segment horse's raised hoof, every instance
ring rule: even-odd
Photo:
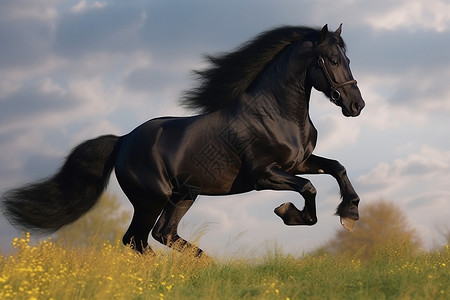
[[[279,216],[279,217],[283,219],[284,215],[285,217],[289,211],[293,209],[292,207],[294,207],[294,209],[296,209],[294,205],[290,202],[287,202],[282,204],[276,208],[274,209],[274,213]]]
[[[341,224],[347,231],[352,232],[354,229],[356,220],[350,218],[342,217],[341,216],[340,221]]]
[[[317,223],[317,217],[312,218],[308,215],[301,211],[297,209],[293,203],[288,202],[282,204],[278,207],[274,209],[274,213],[280,217],[283,221],[285,225],[313,225]]]

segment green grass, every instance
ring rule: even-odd
[[[380,247],[374,257],[366,262],[361,262],[357,256],[321,255],[305,255],[298,257],[287,255],[278,249],[269,249],[263,257],[255,259],[193,259],[190,255],[161,250],[154,255],[138,255],[119,244],[98,243],[90,247],[68,247],[49,240],[30,246],[29,236],[13,240],[15,254],[0,257],[0,299],[241,299],[450,299],[450,250],[448,245],[436,251],[414,254],[407,248],[396,245]]]

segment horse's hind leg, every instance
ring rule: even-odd
[[[130,246],[132,248],[141,253],[148,252],[152,251],[148,243],[148,238],[149,234],[164,206],[165,201],[156,201],[151,205],[151,201],[147,201],[145,206],[139,205],[135,198],[133,199],[134,213],[131,223],[127,231],[123,237],[123,243]]]
[[[177,202],[169,201],[163,211],[152,231],[152,235],[156,240],[165,245],[182,252],[187,250],[193,252],[196,257],[204,256],[203,251],[182,238],[178,234],[178,224],[195,201],[191,199],[184,199]]]

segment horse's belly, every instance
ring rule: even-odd
[[[222,195],[229,194],[241,167],[241,159],[225,145],[216,139],[212,139],[206,139],[206,143],[203,141],[196,141],[192,140],[186,145],[174,153],[174,157],[169,157],[165,156],[166,165],[171,176],[176,177],[178,181],[183,179],[201,194],[208,195]]]
[[[211,168],[209,170],[207,166],[203,166],[203,171],[201,172],[182,172],[171,179],[171,183],[175,192],[188,192],[193,194],[210,195],[227,195],[232,193],[233,183],[236,177],[236,172],[233,170],[222,170]]]

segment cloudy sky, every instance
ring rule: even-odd
[[[311,116],[320,134],[315,154],[337,159],[346,166],[350,177],[362,199],[360,209],[366,204],[384,199],[395,203],[403,210],[428,247],[443,244],[439,230],[450,229],[450,119],[450,54],[450,4],[444,0],[361,1],[356,0],[336,1],[234,1],[116,1],[0,0],[0,191],[53,174],[68,151],[83,140],[103,134],[123,135],[146,120],[163,115],[187,116],[193,113],[178,107],[179,95],[195,83],[189,70],[205,68],[202,55],[232,50],[260,32],[281,25],[302,25],[321,27],[326,23],[333,30],[343,23],[343,37],[347,44],[351,67],[366,102],[366,107],[358,118],[347,118],[320,93],[314,91],[311,101]],[[340,200],[337,184],[332,178],[322,175],[309,177],[318,190],[318,224],[312,227],[286,227],[273,211],[280,203],[290,201],[303,208],[303,200],[292,192],[260,192],[228,197],[200,197],[183,220],[181,232],[188,237],[204,224],[208,227],[200,241],[201,248],[211,253],[232,253],[238,249],[253,251],[275,241],[287,252],[297,254],[311,250],[328,240],[340,229],[339,218],[332,214]],[[0,222],[0,243],[5,246],[18,233],[1,217]],[[118,195],[127,210],[131,208],[112,175],[109,191]]]

